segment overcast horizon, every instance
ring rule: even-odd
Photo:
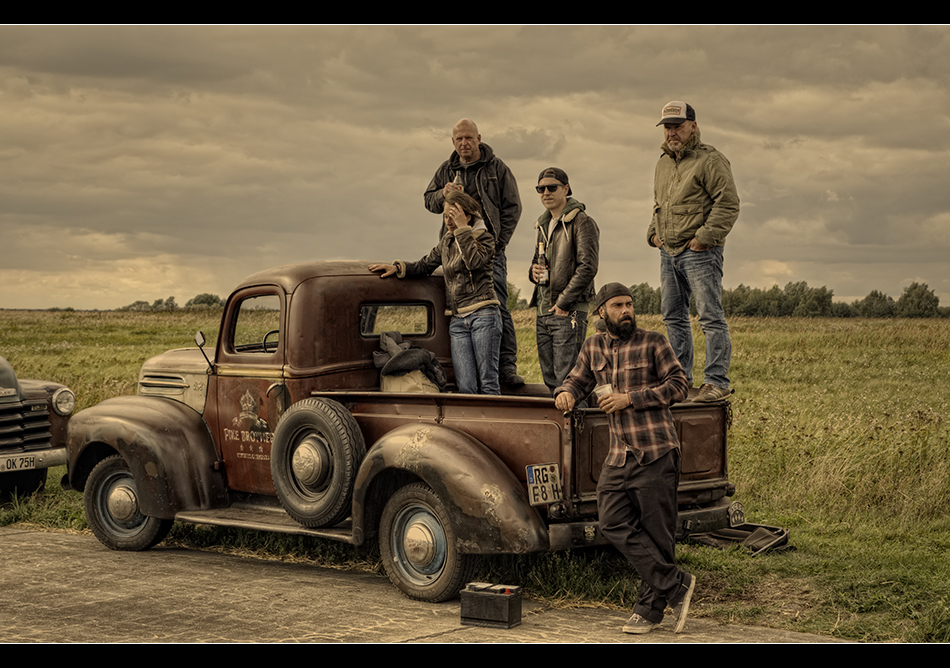
[[[694,105],[703,139],[731,160],[741,204],[740,216],[726,242],[724,288],[784,286],[791,281],[834,290],[834,300],[850,302],[878,289],[896,300],[910,283],[925,283],[950,305],[950,188],[950,28],[943,26],[422,26],[184,27],[8,26],[0,28],[0,157],[6,177],[0,184],[0,308],[108,309],[174,296],[179,306],[201,292],[226,296],[243,277],[271,266],[317,259],[416,260],[436,243],[440,218],[424,210],[423,193],[436,168],[451,154],[451,127],[462,116],[475,120],[483,139],[517,177],[525,211],[507,252],[510,278],[529,298],[528,272],[541,205],[534,189],[539,171],[553,164],[569,173],[574,193],[601,228],[601,262],[597,282],[659,285],[659,255],[646,242],[661,132],[656,126],[663,103],[677,98]]]

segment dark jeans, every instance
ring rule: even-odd
[[[517,343],[513,321],[507,306],[508,295],[507,286],[507,262],[504,249],[496,249],[494,257],[493,279],[496,295],[500,303],[500,311],[502,326],[499,360],[499,373],[502,378],[515,373],[517,369]]]
[[[587,323],[587,311],[574,311],[568,316],[560,316],[553,314],[538,317],[536,323],[536,335],[540,367],[542,372],[543,381],[553,396],[554,390],[561,385],[576,363],[577,357],[586,337]]]
[[[677,514],[677,489],[680,466],[680,452],[677,447],[646,466],[641,466],[632,453],[628,453],[624,467],[603,466],[597,488],[600,531],[627,559],[635,568],[641,579],[639,598],[632,611],[653,623],[661,623],[666,605],[678,604],[688,587],[687,574],[675,566],[675,526]]]

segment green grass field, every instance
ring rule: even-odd
[[[695,614],[733,622],[752,623],[854,639],[878,641],[950,641],[950,411],[950,320],[731,318],[734,423],[730,435],[730,474],[750,521],[789,527],[795,552],[751,557],[740,551],[681,545],[676,553],[684,568],[698,575]],[[204,330],[212,346],[220,322],[217,312],[117,313],[0,311],[0,352],[21,376],[65,382],[77,393],[80,409],[112,396],[134,392],[139,367],[146,358],[170,348],[190,346],[195,330]],[[638,587],[635,573],[609,549],[486,559],[484,577],[524,585],[529,595],[569,604],[629,606]],[[170,539],[195,548],[252,550],[271,556],[380,569],[375,554],[335,543],[177,525]],[[57,488],[62,469],[51,474],[47,494],[0,508],[0,524],[24,521],[77,530],[85,529],[80,496]],[[540,382],[531,312],[516,312],[521,372],[532,382]],[[698,349],[694,376],[701,379],[703,337],[694,323]],[[642,316],[639,326],[664,332],[659,316]]]

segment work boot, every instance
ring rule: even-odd
[[[511,368],[500,371],[499,376],[499,381],[501,385],[520,386],[525,384],[525,379],[517,373],[517,368]]]

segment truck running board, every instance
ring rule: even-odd
[[[235,506],[210,510],[181,512],[176,514],[175,520],[192,523],[308,536],[333,540],[357,545],[352,532],[350,519],[333,527],[321,528],[311,528],[305,527],[297,522],[281,509],[253,506]]]

